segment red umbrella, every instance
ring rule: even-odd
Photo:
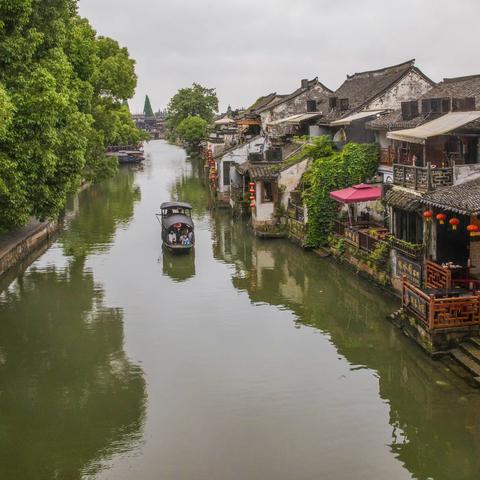
[[[335,200],[342,203],[346,204],[371,201],[377,200],[381,198],[381,189],[377,187],[366,184],[358,184],[344,189],[330,192],[330,197]]]

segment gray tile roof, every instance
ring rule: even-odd
[[[236,167],[237,171],[242,175],[248,174],[252,180],[273,180],[277,178],[279,173],[279,162],[271,163],[263,162],[253,163],[249,161],[246,161]]]
[[[476,101],[476,109],[480,110],[480,75],[467,76],[452,78],[446,78],[420,97],[419,108],[421,108],[421,100],[433,98],[442,98],[451,97],[455,98],[474,97]],[[424,122],[432,119],[432,117],[428,117],[424,115],[420,115],[408,121],[403,120],[401,110],[396,111],[366,123],[367,128],[381,130],[385,129],[389,130],[409,128],[413,128]],[[479,122],[469,124],[469,127],[476,128]]]
[[[385,194],[384,200],[387,205],[404,210],[409,211],[414,211],[418,210],[421,206],[421,196],[413,193],[406,190],[394,187]]]
[[[313,88],[315,85],[320,84],[327,93],[332,91],[322,83],[318,81],[318,77],[308,81],[308,86],[305,88],[301,87],[296,90],[292,93],[287,95],[282,95],[277,99],[261,108],[257,108],[256,111],[259,113],[269,110],[279,105],[289,101],[295,98],[305,92]]]
[[[459,214],[468,215],[476,215],[480,214],[480,178],[466,182],[465,183],[449,187],[445,187],[428,193],[424,195],[421,201],[422,203],[431,207],[452,211]]]
[[[435,86],[421,97],[421,99],[451,97],[461,98],[466,97],[475,97],[477,106],[477,110],[480,106],[480,74],[475,75],[451,78],[446,78]]]
[[[427,78],[420,70],[415,67],[415,60],[413,59],[406,62],[376,70],[361,72],[352,75],[348,75],[344,83],[331,95],[340,99],[348,98],[349,102],[349,106],[347,111],[340,111],[336,109],[330,112],[325,119],[332,121],[341,118],[350,114],[354,111],[361,108],[386,91],[404,77],[409,71],[413,69],[425,78]]]

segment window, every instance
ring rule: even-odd
[[[475,110],[476,105],[475,97],[467,97],[463,98],[453,98],[452,101],[452,111],[471,111]]]
[[[317,112],[317,101],[315,100],[307,100],[307,112]]]
[[[417,244],[422,243],[423,239],[423,219],[415,212],[406,211],[395,208],[394,210],[395,228],[394,234],[398,239]]]
[[[348,110],[349,106],[349,99],[347,98],[344,98],[340,99],[340,110],[343,111]]]
[[[224,161],[223,164],[223,185],[230,185],[230,169],[234,162],[230,161]]]
[[[450,98],[431,98],[422,100],[422,114],[435,114],[448,113],[450,110]]]
[[[418,107],[418,102],[416,101],[404,101],[406,102],[401,102],[402,114],[403,121],[404,120],[409,120],[418,116],[419,112]]]
[[[336,97],[330,97],[329,100],[329,107],[330,109],[334,109],[337,108],[337,102],[338,98]]]
[[[263,203],[272,202],[273,200],[273,187],[272,182],[268,182],[267,181],[263,182],[263,190],[262,201]]]

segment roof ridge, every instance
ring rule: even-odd
[[[415,64],[415,59],[412,59],[395,65],[384,67],[379,69],[369,70],[361,72],[357,72],[351,75],[347,74],[347,79],[350,79],[356,76],[361,75],[376,73],[383,72],[392,69],[398,68],[400,67],[409,65],[410,66],[414,66]]]
[[[444,83],[453,83],[459,81],[463,81],[472,79],[476,78],[480,78],[480,74],[474,74],[472,75],[456,77],[445,78],[441,81]]]

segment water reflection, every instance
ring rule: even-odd
[[[202,159],[192,158],[190,161],[191,165],[191,169],[186,170],[182,174],[178,176],[175,182],[170,189],[170,200],[183,201],[191,204],[193,208],[193,213],[195,217],[200,217],[206,214],[208,209],[208,192],[200,179],[202,178],[202,173],[203,163]]]
[[[133,217],[134,206],[141,198],[140,189],[134,184],[134,170],[128,167],[121,169],[115,177],[97,185],[93,185],[79,194],[78,198],[79,208],[79,213],[74,216],[67,229],[62,232],[60,238],[65,254],[77,258],[84,257],[91,253],[105,253],[111,245],[117,228],[125,228]]]
[[[117,177],[88,189],[72,200],[73,215],[67,229],[62,232],[58,243],[53,247],[50,260],[37,262],[3,291],[0,297],[0,479],[78,479],[97,474],[110,456],[135,448],[140,442],[145,414],[146,393],[143,373],[140,367],[128,359],[123,349],[123,311],[105,306],[103,287],[95,282],[92,271],[85,267],[88,254],[106,252],[112,243],[116,229],[127,224],[133,216],[134,203],[140,198],[140,191],[134,186],[132,170],[122,169]],[[67,258],[61,256],[62,249]]]
[[[363,368],[371,370],[378,377],[380,396],[390,405],[391,451],[405,466],[415,478],[424,479],[474,479],[480,471],[480,397],[447,369],[445,365],[430,360],[411,342],[406,339],[385,320],[386,315],[397,307],[396,300],[388,298],[387,294],[358,279],[356,275],[332,262],[319,259],[314,253],[305,253],[285,241],[263,241],[250,236],[242,223],[233,221],[226,215],[217,214],[214,219],[214,257],[233,265],[232,283],[238,289],[247,293],[252,302],[277,306],[295,313],[298,327],[313,327],[324,332],[335,346],[339,354],[347,359],[353,369]]]
[[[17,479],[79,479],[85,474],[95,474],[109,455],[133,448],[140,440],[145,409],[145,385],[141,369],[126,358],[123,348],[122,310],[104,307],[102,288],[94,282],[92,273],[85,270],[83,260],[74,260],[64,269],[49,268],[42,270],[32,269],[3,293],[0,311],[0,478]]]
[[[176,282],[183,282],[195,276],[195,251],[193,250],[188,254],[176,255],[171,253],[165,249],[162,249],[163,267],[163,274],[169,277]]]

